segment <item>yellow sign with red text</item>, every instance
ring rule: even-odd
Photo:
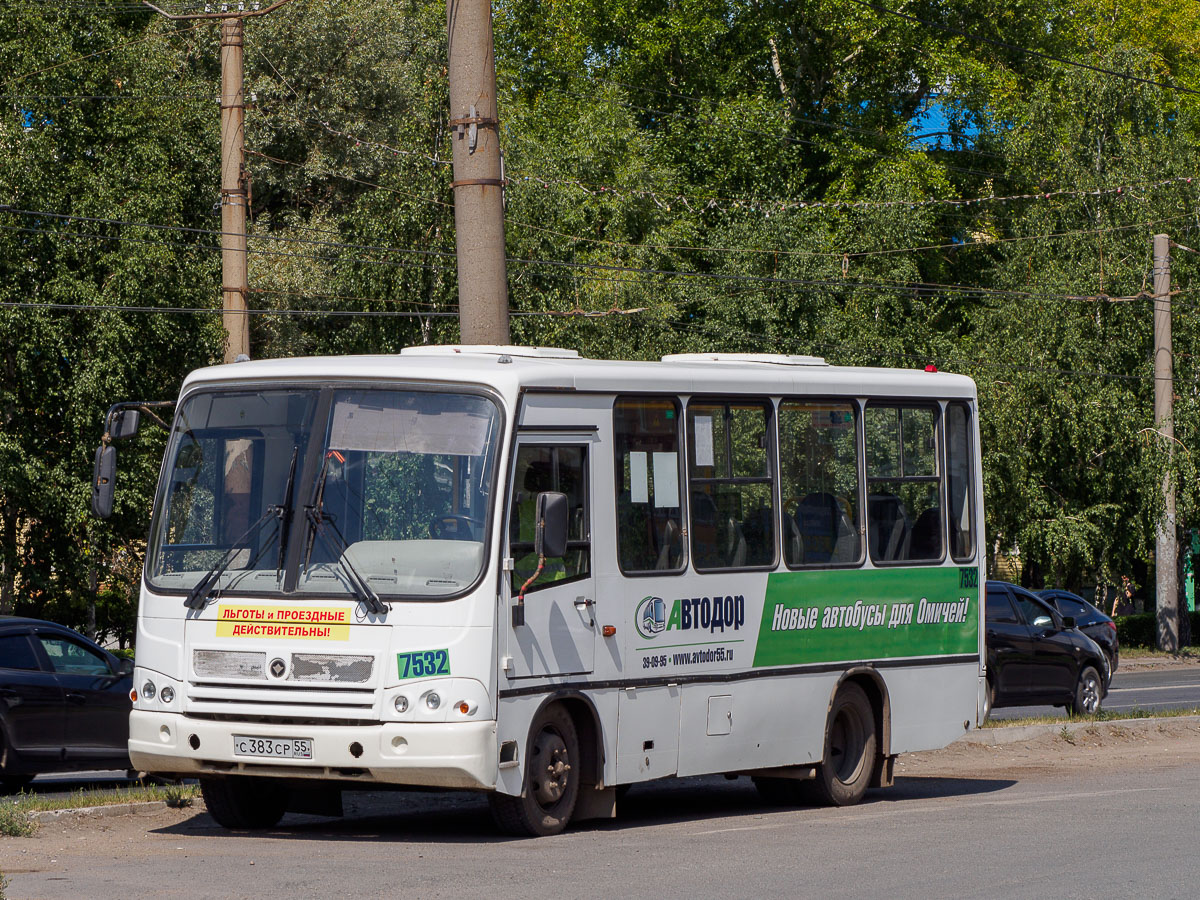
[[[345,608],[229,605],[219,604],[216,635],[220,637],[320,640],[349,640],[350,610]]]

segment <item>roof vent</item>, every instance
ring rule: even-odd
[[[700,363],[755,364],[790,366],[827,366],[826,361],[820,357],[796,355],[749,353],[686,353],[665,355],[660,360],[665,363],[676,363],[691,364]]]
[[[580,359],[578,351],[557,348],[504,345],[421,345],[403,348],[400,356],[452,356],[457,354],[468,355],[506,356],[517,358],[558,359]]]

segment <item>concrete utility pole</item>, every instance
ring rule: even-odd
[[[1154,311],[1153,325],[1154,343],[1154,407],[1155,427],[1164,438],[1169,457],[1173,457],[1173,356],[1171,326],[1170,269],[1170,241],[1166,234],[1156,234],[1153,239],[1154,266],[1153,271]],[[1156,530],[1155,566],[1157,627],[1157,641],[1159,649],[1173,653],[1178,652],[1179,644],[1176,515],[1174,488],[1169,471],[1163,479],[1164,515]]]
[[[244,19],[267,15],[293,0],[277,0],[264,7],[260,0],[230,0],[217,4],[219,11],[173,13],[149,0],[141,0],[146,6],[171,20],[220,20],[221,113],[221,188],[220,193],[222,269],[222,316],[226,334],[223,362],[232,363],[241,355],[249,356],[249,333],[246,298],[248,291],[246,224],[249,201],[248,178],[244,162],[244,108],[243,73]]]
[[[239,16],[221,21],[220,61],[221,73],[221,184],[220,199],[221,223],[223,323],[227,334],[224,355],[224,363],[234,362],[239,355],[249,356],[249,335],[246,299],[248,290],[246,225],[248,196],[244,156],[243,23]]]
[[[498,128],[492,21],[490,0],[447,0],[448,70],[452,139],[453,180],[459,295],[459,317],[462,343],[470,344],[506,344],[510,342],[506,269],[502,172]]]

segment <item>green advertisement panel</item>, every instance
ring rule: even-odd
[[[754,667],[906,657],[977,654],[980,599],[979,573],[977,568],[907,568],[770,573],[754,661]]]

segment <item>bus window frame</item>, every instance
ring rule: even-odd
[[[779,509],[778,447],[776,437],[777,421],[776,394],[695,394],[683,398],[683,450],[686,457],[684,464],[688,502],[687,532],[689,565],[694,573],[707,575],[728,573],[778,571],[781,558],[779,529],[781,524]],[[693,480],[691,474],[691,439],[688,426],[692,405],[759,406],[766,412],[765,432],[769,446],[764,448],[767,473],[765,477],[706,478],[699,481],[708,483],[719,482],[735,485],[757,484],[766,481],[770,487],[770,495],[774,509],[772,516],[772,558],[769,563],[752,566],[702,568],[695,564],[695,555],[690,552],[692,525],[690,514],[690,500]],[[732,471],[732,455],[729,460]]]
[[[825,395],[789,395],[777,396],[775,405],[776,455],[777,483],[779,494],[777,506],[779,518],[778,534],[782,548],[783,532],[782,528],[784,512],[782,494],[782,462],[781,455],[782,437],[779,431],[781,418],[780,409],[784,403],[815,404],[846,404],[852,408],[854,417],[857,488],[859,519],[856,530],[859,538],[859,552],[855,560],[842,563],[817,563],[793,565],[787,562],[786,555],[780,552],[778,557],[786,571],[842,570],[862,568],[869,555],[867,544],[867,509],[866,505],[867,489],[865,450],[865,401],[861,397]]]
[[[867,397],[860,402],[863,422],[861,463],[864,476],[863,483],[867,502],[864,506],[864,551],[872,566],[878,568],[911,567],[932,567],[944,565],[948,558],[948,518],[946,506],[945,450],[945,438],[943,430],[945,398],[927,395],[920,397],[885,398]],[[941,554],[937,557],[897,560],[876,560],[870,549],[870,515],[869,506],[871,482],[938,483],[939,523],[941,538]],[[934,434],[939,446],[932,455],[937,469],[933,476],[904,476],[903,430],[900,434],[900,474],[896,476],[871,476],[867,470],[866,439],[866,415],[869,408],[906,409],[929,409],[935,413]]]
[[[979,539],[976,518],[976,491],[978,487],[975,482],[977,453],[976,440],[976,408],[970,401],[963,399],[942,400],[943,460],[946,519],[946,551],[954,563],[968,565],[975,563],[978,558]],[[950,552],[949,481],[950,470],[949,459],[950,450],[949,439],[945,434],[945,424],[950,406],[957,406],[966,411],[966,469],[969,481],[967,495],[968,514],[971,544],[969,553],[961,558]]]
[[[613,473],[614,519],[614,550],[617,568],[623,577],[640,578],[678,576],[686,574],[691,564],[690,541],[690,507],[688,501],[686,411],[685,399],[676,393],[634,393],[614,393],[611,414],[613,445],[611,455],[614,465]],[[672,402],[676,410],[677,468],[681,521],[682,561],[679,567],[671,569],[626,570],[621,562],[619,525],[617,515],[620,491],[616,452],[616,404],[624,400],[666,400]]]
[[[504,538],[503,553],[506,559],[517,560],[516,548],[525,549],[521,558],[534,552],[534,541],[513,541],[511,530],[511,518],[514,508],[514,491],[516,468],[521,449],[528,447],[551,449],[556,479],[559,464],[557,451],[565,447],[581,448],[583,452],[583,470],[582,474],[585,503],[585,539],[567,541],[567,553],[584,549],[587,553],[587,572],[551,581],[540,582],[536,579],[524,588],[523,593],[529,595],[550,588],[579,583],[596,577],[596,557],[594,545],[594,493],[592,489],[594,460],[594,442],[585,439],[569,440],[557,440],[526,427],[524,430],[518,426],[511,463],[511,474],[507,480],[508,494],[505,500],[505,522],[502,533]],[[515,569],[507,571],[501,566],[511,597],[522,592],[514,579]],[[547,428],[557,434],[570,433],[572,429]]]

